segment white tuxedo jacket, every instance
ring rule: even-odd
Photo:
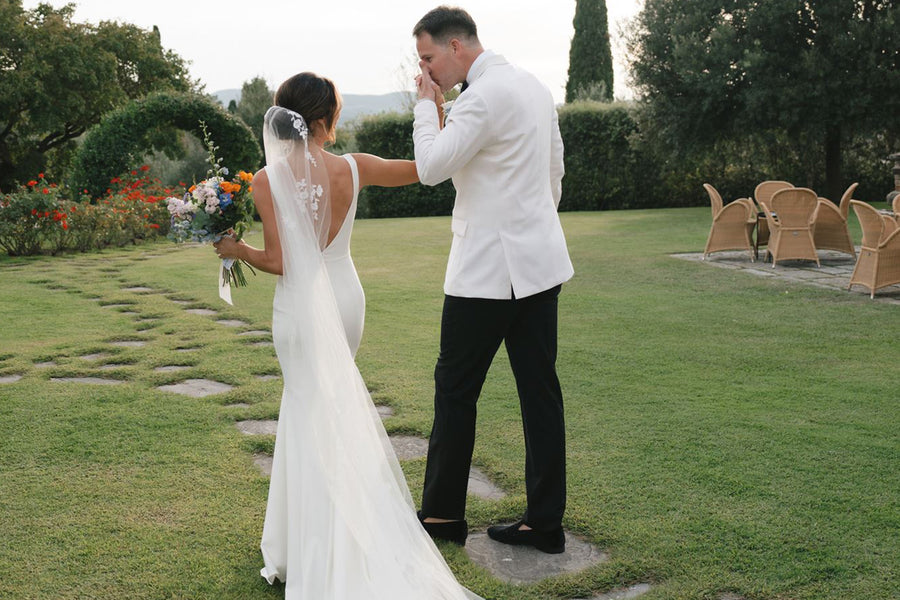
[[[413,136],[417,171],[422,184],[435,185],[451,177],[457,192],[453,210],[452,227],[453,237],[443,290],[450,296],[496,299],[523,298],[547,290],[572,278],[573,270],[557,211],[561,193],[561,180],[564,173],[563,148],[555,106],[550,91],[531,74],[507,62],[503,57],[488,52],[469,72],[469,86],[452,105],[443,130],[439,129],[436,105],[428,99],[416,104]]]

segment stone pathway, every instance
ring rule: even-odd
[[[819,255],[821,268],[811,261],[792,260],[780,262],[773,268],[771,262],[762,262],[765,252],[760,252],[760,261],[751,262],[747,251],[724,251],[711,254],[703,261],[703,253],[672,254],[673,257],[718,267],[735,270],[762,277],[775,278],[803,285],[809,285],[838,290],[842,292],[868,298],[870,291],[861,285],[856,285],[848,292],[847,287],[856,262],[850,255],[828,250],[820,250]],[[876,291],[874,301],[900,305],[900,285],[893,285]]]

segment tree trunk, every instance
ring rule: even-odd
[[[842,179],[841,133],[840,127],[836,125],[828,127],[826,131],[825,148],[826,191],[826,197],[830,200],[837,204],[839,202],[844,190]]]

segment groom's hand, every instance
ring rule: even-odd
[[[437,102],[434,89],[437,86],[431,78],[430,73],[425,62],[421,60],[419,64],[422,73],[416,77],[416,81],[418,97],[420,99],[429,99],[435,102]]]

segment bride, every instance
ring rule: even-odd
[[[336,156],[323,149],[333,139],[341,101],[332,81],[304,72],[283,82],[263,122],[266,165],[253,179],[254,200],[263,225],[263,250],[226,237],[215,246],[220,257],[241,259],[262,270],[279,275],[273,306],[273,337],[284,381],[266,514],[261,544],[264,566],[260,573],[271,585],[276,578],[285,582],[286,600],[373,600],[465,600],[479,598],[459,584],[417,518],[402,471],[354,361],[363,329],[365,297],[348,250],[359,189],[365,185],[398,186],[418,181],[414,161],[386,160],[367,154]]]

